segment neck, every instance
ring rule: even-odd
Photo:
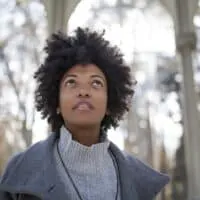
[[[79,127],[75,126],[65,125],[65,127],[69,130],[72,135],[72,139],[78,142],[83,145],[87,146],[91,146],[91,145],[99,143],[100,130],[100,126],[88,127]]]

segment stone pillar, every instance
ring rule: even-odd
[[[200,200],[200,157],[199,153],[200,147],[199,149],[200,143],[200,121],[197,109],[197,95],[195,91],[193,73],[193,62],[192,55],[196,45],[196,38],[193,25],[193,21],[189,9],[189,4],[192,3],[188,0],[176,0],[177,24],[177,30],[176,35],[177,49],[181,55],[182,67],[181,67],[183,78],[183,102],[184,134],[185,156],[188,182],[188,200]]]
[[[48,26],[48,30],[50,34],[59,30],[66,33],[67,31],[67,26],[70,16],[79,2],[81,1],[79,0],[46,0],[44,1],[47,12]]]

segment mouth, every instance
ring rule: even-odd
[[[94,109],[93,105],[91,103],[84,101],[80,101],[82,102],[78,102],[73,108],[73,110],[85,111],[89,111]]]

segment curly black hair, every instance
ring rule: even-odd
[[[73,36],[68,36],[63,33],[59,32],[52,34],[48,40],[47,38],[47,44],[44,49],[47,54],[43,64],[40,67],[34,74],[34,78],[36,79],[37,87],[35,93],[36,110],[41,112],[43,119],[47,118],[49,124],[51,125],[52,131],[57,132],[64,122],[61,116],[56,112],[59,102],[59,88],[60,82],[65,72],[75,65],[78,64],[94,64],[100,68],[106,77],[108,85],[108,100],[107,107],[110,113],[111,114],[105,116],[101,123],[101,130],[105,132],[112,126],[117,127],[125,112],[129,110],[129,106],[130,100],[134,93],[132,80],[130,71],[130,67],[126,65],[123,59],[123,56],[116,46],[111,46],[109,42],[103,38],[105,32],[99,33],[88,28],[82,28],[78,27],[75,31]]]

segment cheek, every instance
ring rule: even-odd
[[[64,108],[64,110],[69,109],[71,104],[72,104],[73,100],[73,99],[72,95],[65,92],[61,92],[61,94],[59,96],[59,107],[61,108],[61,112]]]
[[[104,93],[97,96],[97,104],[100,109],[102,109],[106,110],[107,108],[107,94]]]

